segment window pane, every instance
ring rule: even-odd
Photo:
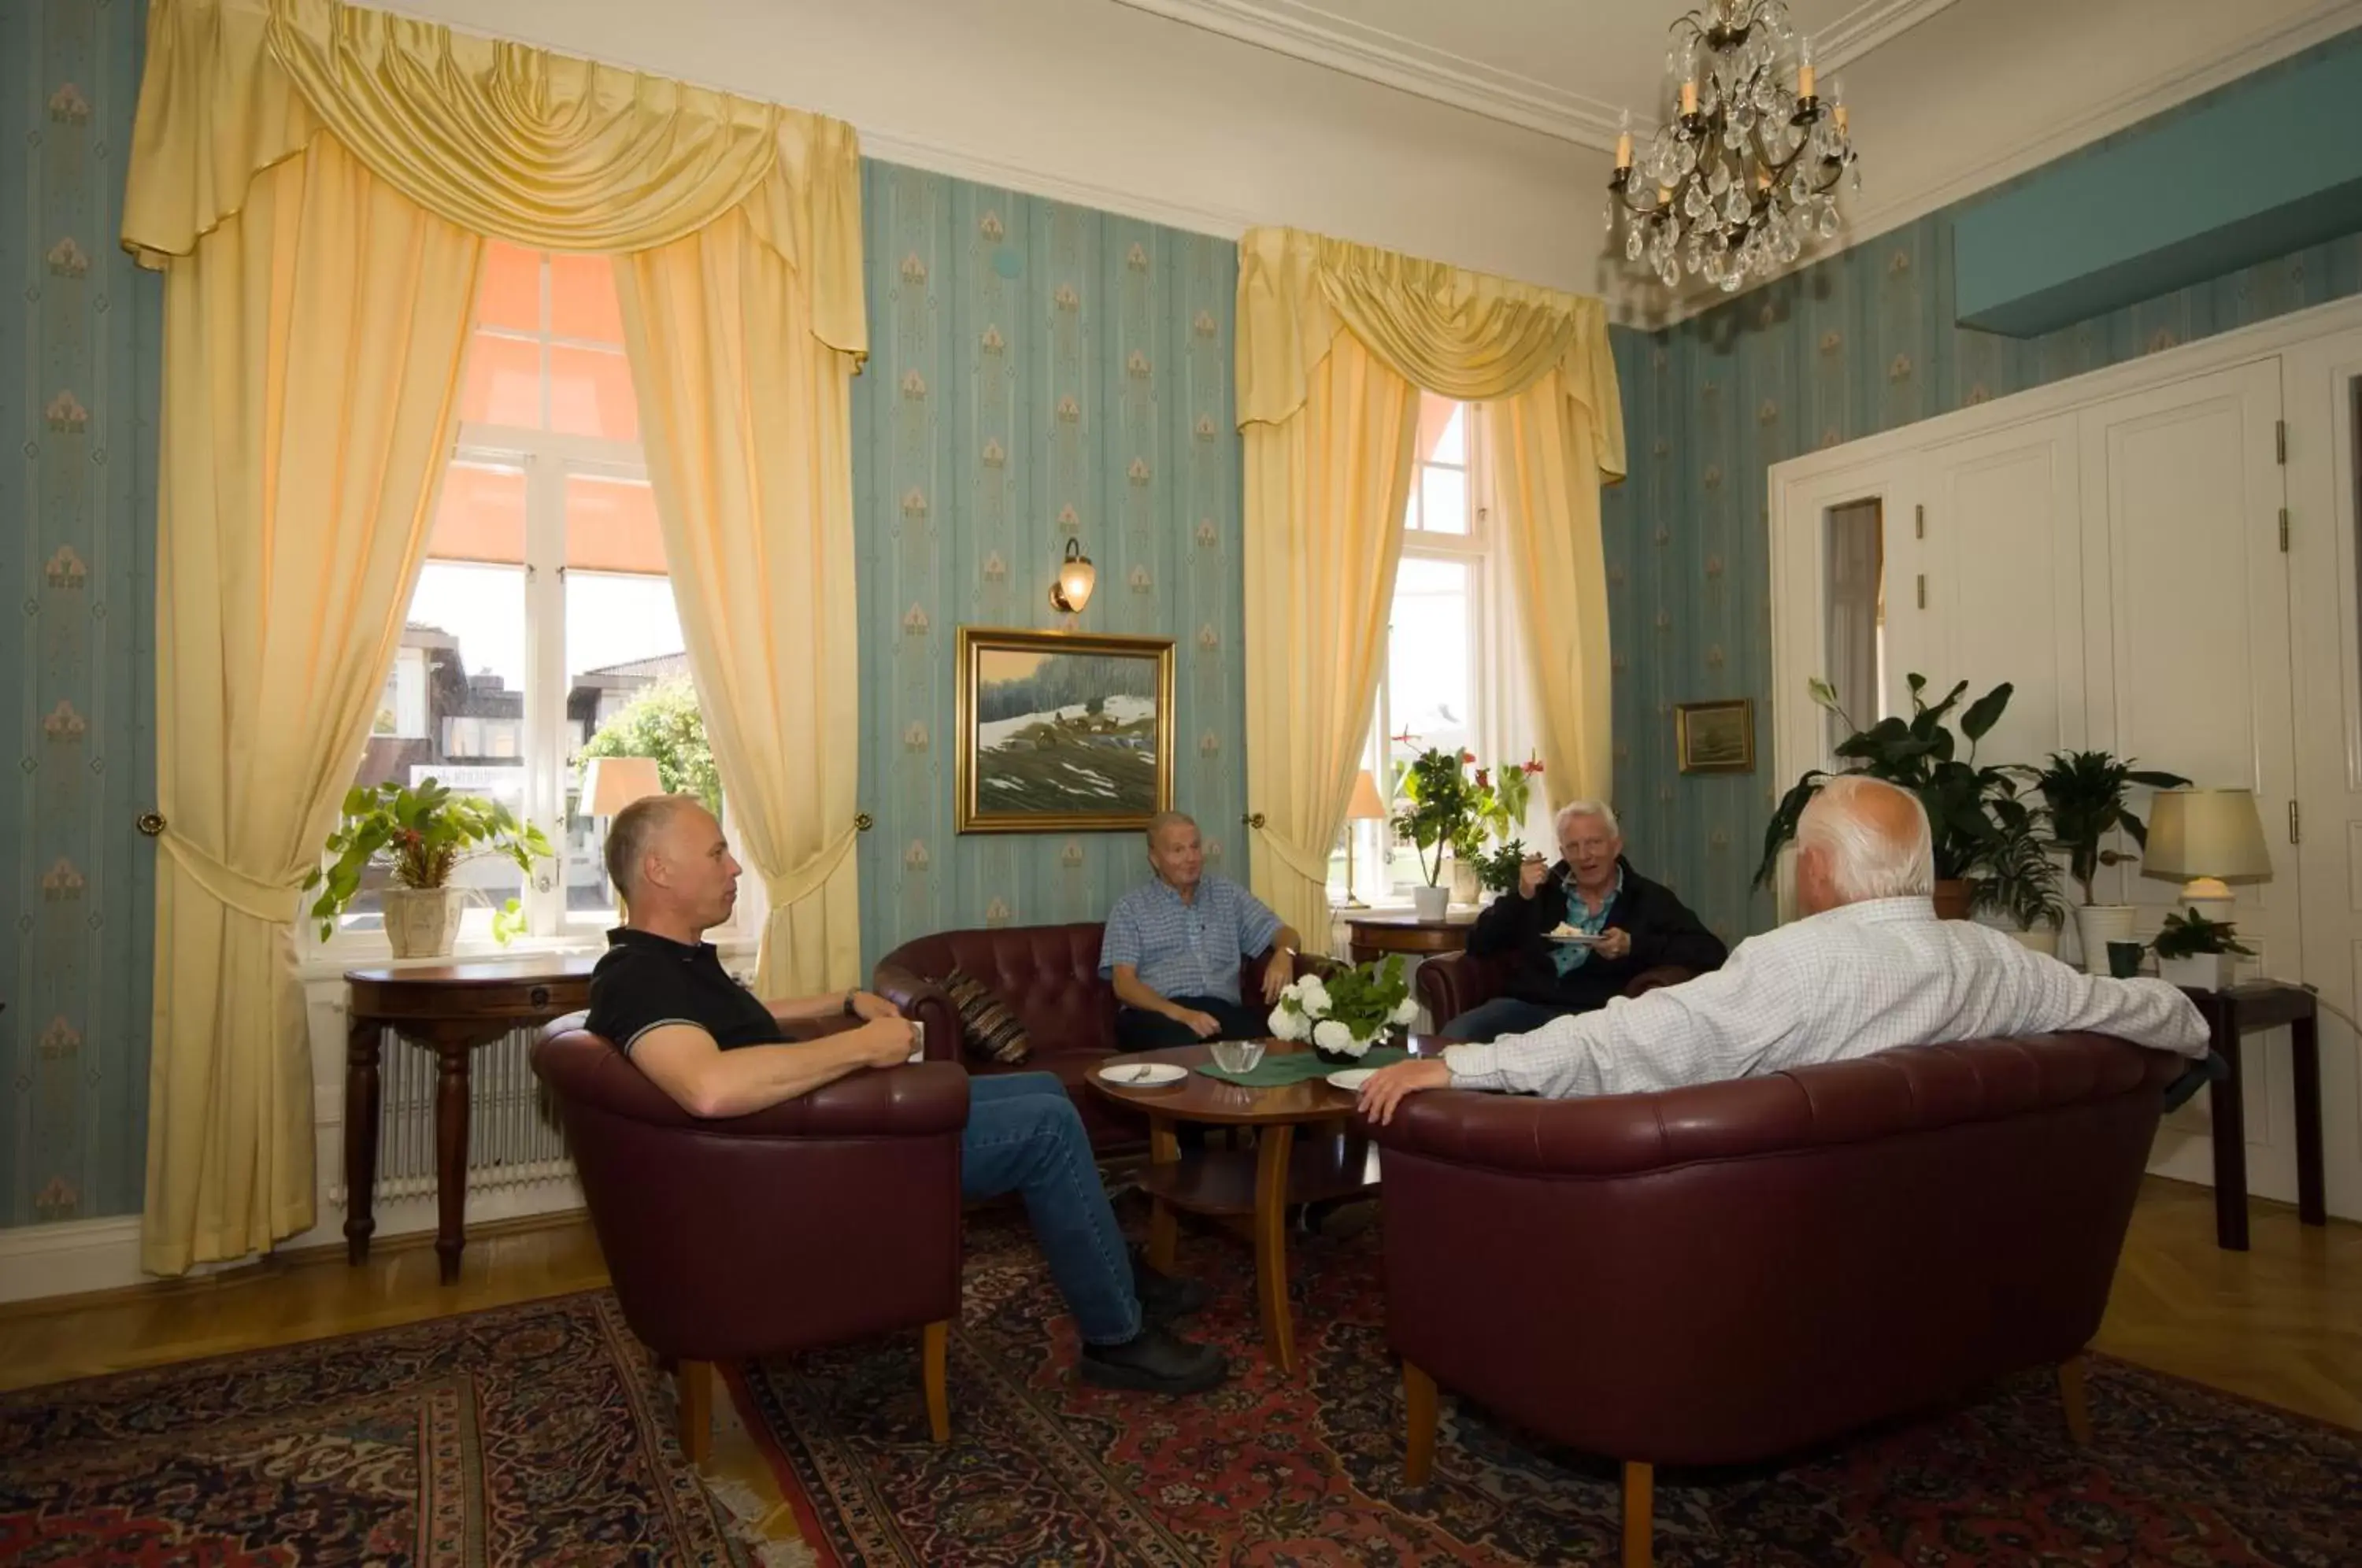
[[[1465,749],[1474,734],[1470,659],[1470,576],[1467,563],[1406,556],[1400,564],[1390,621],[1389,668],[1390,761],[1406,763],[1425,748]]]
[[[540,332],[541,254],[495,240],[488,246],[485,271],[478,298],[478,325],[499,327],[529,335]]]
[[[551,332],[555,337],[622,346],[624,339],[612,263],[608,257],[551,254]]]
[[[1420,461],[1447,463],[1464,467],[1467,463],[1465,405],[1429,392],[1422,392],[1419,418]]]
[[[535,342],[478,332],[470,347],[460,417],[465,421],[528,428],[541,428],[541,346]]]
[[[646,484],[571,476],[567,490],[569,558],[648,562],[654,570],[597,570],[570,566],[566,575],[566,722],[568,823],[565,872],[568,912],[613,911],[616,904],[602,862],[607,820],[578,815],[581,766],[591,756],[652,757],[666,790],[698,794],[719,811],[719,780],[689,668],[684,641]]]
[[[453,561],[523,564],[525,556],[525,478],[522,469],[456,461],[447,469],[430,543],[429,558]]]
[[[636,442],[639,437],[635,403],[625,358],[621,352],[554,347],[550,352],[550,428],[559,433]]]
[[[522,568],[429,559],[413,599],[388,685],[356,781],[365,787],[389,781],[413,786],[430,777],[455,790],[495,798],[521,816],[524,809],[524,573]],[[486,856],[461,863],[452,884],[478,890],[493,908],[522,893],[522,876],[509,861]],[[343,932],[381,930],[380,891],[390,880],[386,869],[371,867],[339,925]],[[470,909],[467,924],[479,931],[490,921],[487,908]]]
[[[1465,536],[1469,531],[1467,475],[1463,469],[1430,465],[1423,469],[1420,481],[1422,521],[1427,532]]]

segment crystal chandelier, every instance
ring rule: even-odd
[[[1817,97],[1809,42],[1795,35],[1783,0],[1712,0],[1674,22],[1667,65],[1678,112],[1654,134],[1636,162],[1628,111],[1605,213],[1608,231],[1623,227],[1625,257],[1650,268],[1671,289],[1687,273],[1731,293],[1751,279],[1769,278],[1795,259],[1809,240],[1837,234],[1836,187],[1849,174],[1857,192],[1860,182],[1840,87],[1833,82],[1827,98]]]

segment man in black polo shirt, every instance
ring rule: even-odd
[[[730,977],[701,933],[729,918],[740,869],[715,819],[690,796],[643,799],[614,817],[605,852],[606,869],[629,912],[591,978],[589,1030],[616,1043],[642,1071],[693,1116],[740,1117],[804,1094],[858,1069],[889,1069],[908,1060],[915,1032],[887,1000],[863,991],[766,1004]],[[1101,1386],[1170,1393],[1202,1392],[1228,1375],[1227,1361],[1215,1348],[1181,1340],[1161,1325],[1204,1304],[1204,1286],[1155,1274],[1124,1242],[1105,1196],[1081,1121],[1057,1078],[1035,1072],[974,1079],[962,1147],[962,1192],[970,1201],[1021,1191],[1053,1276],[1078,1323],[1083,1379]],[[786,1043],[781,1022],[842,1015],[862,1019],[861,1026],[807,1043]]]

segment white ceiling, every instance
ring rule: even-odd
[[[1672,25],[1693,7],[1683,0],[1462,0],[1448,6],[1424,0],[1118,0],[1122,4],[1501,120],[1603,149],[1612,147],[1620,110],[1629,109],[1645,125],[1657,117]],[[1790,19],[1813,40],[1817,62],[1835,70],[1951,5],[1955,0],[1789,0]]]

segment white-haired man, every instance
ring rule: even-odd
[[[1496,900],[1479,916],[1470,933],[1468,950],[1473,955],[1514,955],[1517,961],[1506,992],[1446,1022],[1442,1032],[1448,1039],[1482,1042],[1536,1030],[1557,1017],[1595,1010],[1624,991],[1633,978],[1648,969],[1676,965],[1699,974],[1718,968],[1728,949],[1670,889],[1636,872],[1625,856],[1617,816],[1605,801],[1579,801],[1561,808],[1553,821],[1562,859],[1547,867],[1539,855],[1528,857],[1516,892]],[[1555,940],[1551,933],[1571,928],[1578,940]]]
[[[1440,1056],[1382,1069],[1362,1089],[1361,1109],[1383,1123],[1408,1093],[1442,1087],[1529,1092],[1550,1097],[1643,1092],[1873,1054],[1894,1046],[2064,1031],[2099,1032],[2199,1059],[2206,1055],[2209,1031],[2192,1003],[2175,988],[2159,980],[2092,977],[1982,925],[1935,917],[1931,835],[1923,805],[1911,792],[1856,775],[1832,779],[1802,814],[1794,874],[1800,920],[1742,943],[1720,971],[1490,1044],[1451,1044]]]

